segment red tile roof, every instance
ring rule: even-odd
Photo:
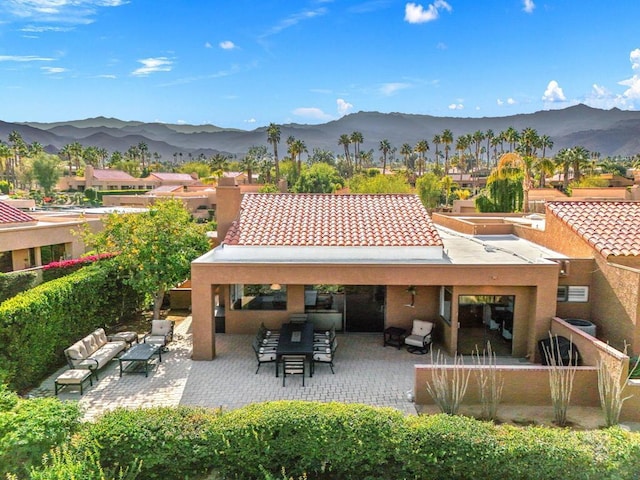
[[[639,202],[572,201],[570,202],[553,202],[547,203],[547,210],[565,223],[574,231],[605,257],[610,255],[619,256],[640,256],[640,206]]]
[[[93,169],[93,176],[96,180],[103,181],[132,181],[137,179],[125,172],[120,170],[110,169]]]
[[[155,177],[161,180],[166,181],[176,181],[191,182],[195,182],[194,178],[190,175],[185,173],[174,173],[156,172],[150,173],[150,177]]]
[[[37,221],[34,218],[18,209],[5,203],[0,201],[0,224],[24,223]]]
[[[245,194],[242,200],[240,218],[233,223],[226,236],[224,242],[229,245],[258,246],[404,246],[443,246],[442,241],[427,212],[417,196],[395,194],[379,195],[285,194]]]

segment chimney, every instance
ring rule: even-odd
[[[277,187],[279,192],[282,193],[288,193],[288,184],[286,178],[281,178],[278,183]]]
[[[221,244],[224,240],[225,236],[233,221],[237,219],[240,211],[241,196],[240,187],[236,185],[235,178],[231,177],[222,177],[218,179],[218,184],[216,190],[216,209],[217,231],[217,239]]]
[[[92,188],[93,186],[94,173],[94,169],[92,165],[87,165],[86,164],[84,173],[85,183],[85,188]]]

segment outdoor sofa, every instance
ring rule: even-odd
[[[121,352],[126,349],[127,345],[126,340],[109,340],[103,328],[99,328],[63,351],[70,368],[75,369],[90,369],[97,380],[97,371],[106,365]]]

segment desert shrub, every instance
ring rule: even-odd
[[[84,268],[70,275],[39,285],[0,304],[0,373],[11,388],[18,391],[34,385],[54,369],[64,363],[63,350],[98,327],[103,327],[116,324],[126,315],[131,315],[139,306],[142,299],[118,279],[117,264],[110,260],[106,260]]]
[[[399,463],[395,459],[404,416],[398,411],[354,404],[279,401],[252,405],[221,416],[215,427],[216,434],[220,435],[220,441],[217,447],[217,469],[227,478],[262,478],[261,469],[278,476],[285,467],[286,474],[295,477],[305,474],[310,478],[370,479],[375,478],[398,478]]]
[[[68,440],[73,433],[79,428],[81,413],[77,403],[64,402],[51,398],[29,400],[19,400],[15,402],[12,408],[0,412],[0,476],[4,477],[7,473],[26,474],[30,467],[41,464],[42,455],[48,453],[51,448]]]
[[[149,479],[178,479],[191,478],[211,468],[213,453],[209,446],[209,428],[214,422],[217,415],[215,411],[188,407],[169,408],[164,407],[137,410],[119,409],[106,413],[93,424],[87,424],[83,430],[74,441],[74,450],[77,455],[96,446],[96,454],[103,467],[116,471],[135,468],[136,462],[140,462],[140,478]]]
[[[22,272],[0,273],[0,303],[1,303],[30,288],[36,283],[37,275],[35,272],[30,271],[28,272]]]

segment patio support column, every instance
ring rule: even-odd
[[[215,286],[205,280],[206,272],[206,268],[202,268],[192,265],[192,333],[193,343],[192,360],[213,360],[215,357],[215,329],[214,306],[214,298]]]

